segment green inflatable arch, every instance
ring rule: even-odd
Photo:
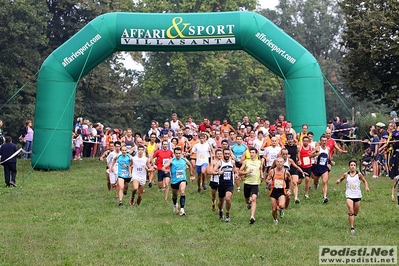
[[[286,117],[293,122],[294,128],[298,130],[303,123],[308,123],[310,129],[318,135],[325,131],[326,113],[322,73],[316,59],[303,47],[263,16],[250,12],[226,12],[222,13],[156,14],[144,13],[109,13],[97,17],[51,54],[42,64],[38,78],[35,117],[35,139],[33,145],[32,166],[37,169],[69,169],[71,157],[71,134],[73,130],[75,89],[79,79],[116,51],[196,51],[219,50],[244,50],[276,74],[285,80]]]

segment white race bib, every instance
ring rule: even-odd
[[[274,186],[275,188],[279,188],[279,189],[283,188],[284,180],[279,179],[275,179],[274,182]]]
[[[224,172],[223,175],[223,179],[226,180],[231,180],[231,174],[233,173],[229,172]]]
[[[325,157],[321,158],[320,159],[319,165],[326,165],[327,163],[327,158],[323,158]]]
[[[121,171],[121,173],[122,177],[127,178],[125,177],[129,177],[129,173],[128,170],[124,169]]]
[[[183,171],[185,170],[177,170],[176,173],[176,178],[178,179],[182,179],[184,176],[184,172]]]
[[[304,165],[307,165],[311,164],[310,159],[310,157],[304,157],[303,160]]]
[[[136,170],[136,172],[140,173],[144,171],[143,167],[137,167]]]

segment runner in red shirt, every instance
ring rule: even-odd
[[[152,159],[156,159],[156,166],[158,170],[158,185],[159,189],[165,190],[165,201],[169,200],[168,199],[170,177],[170,175],[169,166],[167,169],[166,167],[166,172],[162,171],[162,167],[172,158],[173,158],[173,153],[172,151],[168,149],[168,141],[164,140],[163,142],[162,140],[162,149],[155,151],[151,157],[150,162]]]
[[[308,199],[309,197],[309,193],[310,181],[312,162],[314,155],[312,155],[313,150],[311,146],[309,144],[309,137],[305,135],[302,139],[302,146],[298,146],[298,164],[301,168],[305,174],[303,177],[303,174],[299,172],[300,178],[305,178],[305,198]]]
[[[327,141],[326,146],[329,147],[330,153],[330,157],[333,158],[334,150],[334,148],[338,150],[338,152],[346,154],[348,152],[346,151],[341,149],[337,143],[336,143],[334,139],[331,138],[332,134],[332,133],[331,129],[327,128],[325,132],[325,137],[326,135]]]

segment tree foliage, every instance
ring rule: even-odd
[[[343,100],[348,94],[344,85],[341,69],[342,63],[340,36],[343,30],[344,24],[343,14],[336,0],[281,0],[275,10],[266,9],[261,11],[262,14],[282,29],[289,35],[306,48],[317,60],[325,76],[325,92],[327,117],[339,116],[346,117],[350,116],[346,104],[351,108],[353,103]]]
[[[40,53],[40,49],[46,46],[48,42],[45,34],[46,26],[46,15],[47,15],[45,3],[34,1],[14,1],[0,0],[0,48],[1,52],[0,57],[0,85],[2,92],[0,95],[0,101],[2,105],[8,102],[11,97],[14,97],[10,105],[4,106],[1,110],[1,118],[4,122],[4,131],[8,134],[16,136],[21,126],[24,125],[26,119],[33,118],[35,97],[35,86],[33,82],[36,78],[36,75],[43,57]],[[24,87],[22,91],[18,91],[22,87]]]
[[[398,40],[399,18],[399,2],[395,0],[386,1],[376,0],[352,1],[342,0],[340,5],[345,15],[346,23],[346,28],[343,35],[343,44],[345,45],[344,58],[345,67],[344,68],[345,77],[350,91],[361,99],[374,101],[376,103],[385,103],[391,106],[397,107],[399,94],[398,90],[399,80],[399,70],[398,66],[399,58],[399,45]]]

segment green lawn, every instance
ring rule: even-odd
[[[367,174],[370,192],[363,191],[360,213],[355,220],[356,238],[350,237],[344,193],[345,183],[336,186],[335,181],[347,168],[346,157],[340,159],[331,174],[329,185],[329,203],[323,205],[321,188],[310,191],[310,200],[303,199],[304,183],[300,187],[300,204],[292,203],[277,227],[273,223],[268,193],[262,187],[259,198],[255,225],[249,225],[249,213],[244,203],[243,192],[234,192],[230,223],[219,221],[217,212],[211,210],[210,189],[197,194],[195,183],[189,183],[186,199],[186,216],[182,217],[172,212],[172,202],[163,202],[163,193],[156,188],[146,188],[140,207],[128,205],[128,196],[124,200],[125,205],[119,207],[114,192],[107,191],[105,177],[105,163],[94,160],[73,161],[69,171],[33,171],[29,176],[30,166],[28,161],[19,160],[18,167],[17,188],[0,187],[0,265],[210,265],[318,265],[319,245],[397,245],[399,237],[399,209],[397,204],[390,201],[392,181],[384,176],[374,180]],[[1,182],[4,176],[1,169]]]

